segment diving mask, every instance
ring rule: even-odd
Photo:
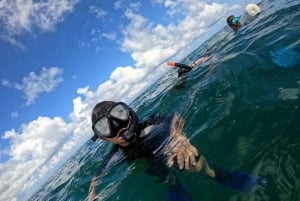
[[[135,140],[136,134],[135,135],[135,130],[137,123],[138,122],[137,117],[134,111],[124,103],[120,102],[115,104],[108,109],[106,113],[98,117],[92,126],[95,136],[99,137],[100,139],[101,137],[112,138],[121,135],[123,139],[127,141],[127,142],[131,142]]]

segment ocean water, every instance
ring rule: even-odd
[[[141,117],[151,114],[165,115],[172,112],[176,112],[186,119],[184,131],[190,140],[209,161],[230,170],[239,169],[257,177],[265,178],[268,183],[264,186],[257,186],[250,192],[239,192],[223,186],[210,179],[203,173],[189,173],[181,172],[179,176],[182,183],[194,201],[300,201],[300,54],[300,0],[272,0],[260,2],[262,13],[251,22],[234,34],[227,26],[185,58],[177,62],[189,64],[208,48],[215,45],[216,49],[211,58],[194,70],[181,80],[178,79],[176,70],[171,70],[148,89],[131,104]],[[87,196],[90,180],[111,146],[100,141],[95,143],[88,142],[58,170],[39,191],[32,196],[29,200],[54,201],[72,201],[87,200]],[[120,200],[125,201],[167,201],[167,184],[157,183],[155,178],[145,174],[146,165],[144,160],[137,160],[132,165],[121,164],[108,171],[96,188],[99,200],[108,201]]]

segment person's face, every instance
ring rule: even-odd
[[[130,112],[131,110],[126,104],[122,103],[117,103],[111,107],[107,110],[107,112],[100,116],[99,117],[95,122],[92,127],[94,132],[97,137],[103,140],[114,144],[119,145],[124,147],[129,145],[130,143],[126,140],[127,135],[125,137],[124,133],[125,131],[128,135],[128,130],[132,124],[132,117]]]

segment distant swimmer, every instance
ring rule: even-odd
[[[171,61],[169,61],[168,60],[167,65],[171,67],[176,67],[174,66],[178,67],[178,77],[180,77],[187,73],[191,71],[193,67],[185,64],[175,62]]]
[[[231,15],[228,17],[227,18],[227,25],[235,32],[243,25],[250,21],[261,12],[261,10],[259,6],[255,4],[248,4],[245,9],[245,13],[241,16],[237,17],[233,15]]]
[[[235,17],[234,15],[230,15],[227,19],[227,23],[230,28],[233,29],[234,33],[235,32],[241,27],[240,18],[241,17]]]
[[[172,67],[174,66],[178,67],[178,77],[180,77],[189,72],[196,66],[197,66],[206,61],[210,56],[212,51],[216,49],[216,47],[214,46],[208,49],[207,49],[205,53],[198,57],[198,59],[194,61],[191,65],[188,65],[180,63],[170,61],[166,64]]]

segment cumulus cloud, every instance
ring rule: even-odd
[[[155,24],[140,14],[130,9],[126,11],[125,16],[130,20],[130,24],[123,30],[124,39],[121,45],[122,50],[131,54],[132,57],[136,63],[136,67],[143,68],[148,68],[148,72],[152,68],[182,49],[190,45],[194,40],[202,35],[214,24],[222,19],[225,19],[226,14],[226,10],[236,9],[240,6],[231,5],[230,7],[226,4],[216,4],[218,3],[207,4],[203,1],[199,2],[188,0],[182,1],[165,1],[165,7],[170,10],[168,11],[176,9],[177,14],[179,11],[184,17],[180,22],[176,23],[174,22],[164,26],[160,24]]]
[[[4,164],[0,164],[1,180],[0,190],[1,194],[1,200],[11,200],[10,194],[16,195],[16,186],[19,192],[22,192],[22,195],[18,195],[19,199],[24,198],[24,192],[28,192],[36,181],[42,180],[46,173],[55,166],[62,156],[61,152],[65,152],[69,139],[73,138],[72,133],[73,129],[72,124],[65,123],[63,119],[59,117],[55,117],[51,119],[47,117],[39,117],[38,119],[33,121],[26,125],[24,124],[18,132],[13,129],[5,132],[3,138],[5,139],[9,139],[11,143],[11,147],[9,152],[10,160]]]
[[[41,93],[48,93],[54,90],[63,80],[61,76],[63,72],[63,69],[56,67],[47,68],[43,67],[42,71],[38,75],[34,72],[30,72],[29,75],[23,78],[22,83],[12,82],[9,81],[5,79],[2,80],[2,85],[8,87],[14,88],[21,91],[25,94],[26,104],[27,105],[32,105]]]
[[[0,4],[0,38],[9,42],[17,46],[19,43],[16,39],[16,37],[25,32],[30,33],[36,29],[40,31],[52,31],[55,25],[63,20],[63,15],[72,11],[74,6],[80,1],[78,0],[56,0],[34,1],[26,1],[13,0],[9,1],[1,1]]]
[[[160,75],[168,69],[165,67],[164,62],[173,55],[182,49],[184,49],[193,41],[204,33],[210,27],[212,23],[217,22],[221,17],[225,15],[224,10],[229,9],[229,6],[225,4],[212,4],[208,5],[204,3],[198,3],[191,7],[191,1],[179,2],[175,5],[164,4],[166,8],[174,9],[177,6],[185,16],[178,24],[172,23],[164,26],[160,24],[155,24],[138,12],[138,9],[127,9],[124,15],[129,20],[129,24],[124,28],[122,32],[124,36],[120,48],[125,52],[129,53],[135,62],[135,66],[119,66],[112,72],[109,80],[99,85],[96,91],[92,91],[87,87],[78,90],[77,93],[82,95],[73,100],[74,108],[78,108],[71,114],[73,121],[82,121],[82,117],[79,113],[90,115],[87,110],[91,111],[93,105],[102,100],[109,100],[130,102],[147,87],[151,85]],[[121,5],[121,1],[118,1],[118,9]],[[93,33],[98,32],[94,29]],[[196,13],[191,11],[197,10]],[[230,7],[236,7],[232,5]]]

